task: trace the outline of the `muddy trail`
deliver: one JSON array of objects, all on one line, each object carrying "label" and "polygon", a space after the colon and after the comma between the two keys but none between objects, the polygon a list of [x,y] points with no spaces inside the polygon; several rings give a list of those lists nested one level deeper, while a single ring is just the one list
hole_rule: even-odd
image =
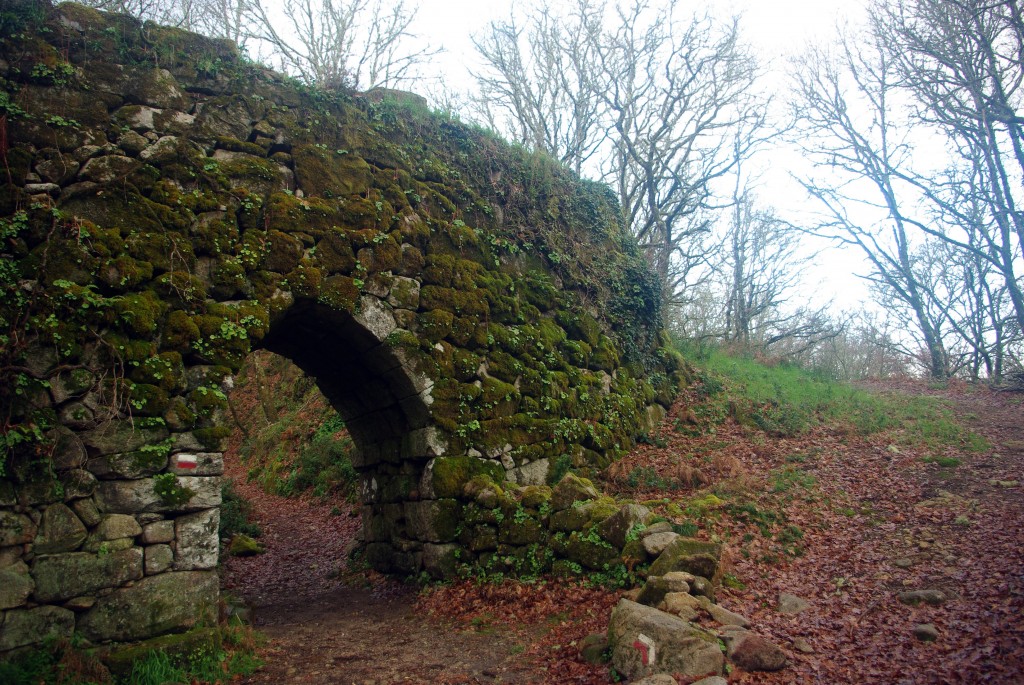
[{"label": "muddy trail", "polygon": [[[774,439],[726,421],[713,435],[698,439],[675,430],[689,413],[684,396],[668,416],[654,444],[638,447],[602,485],[616,494],[646,502],[717,502],[700,510],[702,526],[694,535],[724,540],[730,564],[729,586],[718,595],[720,604],[751,619],[753,629],[782,647],[791,663],[778,673],[729,672],[729,683],[1024,683],[1024,396],[959,385],[938,391],[916,383],[871,385],[871,391],[939,395],[966,426],[985,438],[988,444],[943,449],[904,445],[887,435],[863,437],[837,427],[817,429],[798,438]],[[423,591],[371,573],[346,571],[345,560],[360,524],[348,502],[275,498],[244,479],[244,467],[229,455],[226,466],[239,491],[252,502],[267,554],[227,560],[223,577],[224,588],[253,606],[256,627],[267,636],[264,667],[244,683],[611,683],[608,666],[586,664],[578,652],[583,636],[606,629],[609,609],[623,592],[554,583],[456,583]],[[907,590],[938,590],[945,600],[938,604],[905,605],[897,596]],[[807,602],[807,609],[793,615],[779,611],[779,594],[794,594]],[[680,464],[704,454],[706,482],[681,482],[693,475]],[[915,629],[927,623],[938,637],[928,643],[914,636]],[[636,483],[637,471],[660,474],[655,483]],[[712,488],[720,499],[707,499]]]}]

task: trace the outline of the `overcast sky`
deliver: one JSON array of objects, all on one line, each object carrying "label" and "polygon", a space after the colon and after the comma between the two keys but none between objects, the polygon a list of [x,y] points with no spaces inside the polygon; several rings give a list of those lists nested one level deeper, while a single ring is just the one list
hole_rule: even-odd
[{"label": "overcast sky", "polygon": [[[808,44],[830,42],[839,28],[864,17],[864,0],[707,0],[690,3],[678,0],[674,7],[679,14],[706,9],[710,14],[724,19],[737,14],[741,16],[741,35],[755,50],[766,68],[771,90],[783,97],[788,83],[789,57],[800,53]],[[465,91],[472,89],[471,70],[479,64],[471,40],[472,35],[480,33],[490,21],[507,18],[514,3],[521,17],[529,3],[506,0],[420,0],[415,30],[432,45],[443,47],[445,51],[425,70],[425,75],[439,75],[450,90]],[[804,295],[819,305],[831,300],[841,309],[857,308],[868,295],[864,282],[850,275],[853,270],[863,270],[863,264],[858,254],[829,251],[819,256],[816,266],[807,270]],[[794,218],[813,208],[803,191],[790,177],[790,172],[801,172],[802,159],[786,147],[775,147],[762,153],[760,163],[764,170],[759,196],[770,200],[783,217]]]}]

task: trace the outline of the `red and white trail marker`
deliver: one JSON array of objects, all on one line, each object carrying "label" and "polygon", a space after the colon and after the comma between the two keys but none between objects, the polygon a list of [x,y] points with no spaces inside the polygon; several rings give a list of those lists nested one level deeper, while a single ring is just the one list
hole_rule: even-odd
[{"label": "red and white trail marker", "polygon": [[178,469],[194,469],[198,467],[198,459],[196,455],[182,454],[175,456],[175,464]]}]

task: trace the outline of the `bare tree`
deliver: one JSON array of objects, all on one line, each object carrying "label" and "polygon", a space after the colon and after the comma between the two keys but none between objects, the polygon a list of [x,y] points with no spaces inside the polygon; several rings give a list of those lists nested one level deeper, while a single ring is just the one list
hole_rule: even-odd
[{"label": "bare tree", "polygon": [[811,231],[861,251],[873,268],[865,277],[877,286],[876,292],[910,309],[910,319],[928,352],[928,372],[937,379],[949,376],[948,359],[936,319],[928,308],[928,291],[923,286],[913,258],[912,230],[922,223],[909,217],[919,194],[905,188],[899,170],[914,153],[914,141],[903,121],[896,118],[899,77],[885,47],[876,41],[861,50],[844,37],[838,58],[816,49],[810,52],[798,63],[795,109],[797,142],[815,166],[828,172],[825,179],[805,178],[800,180],[809,194],[820,202],[825,215]]},{"label": "bare tree", "polygon": [[509,132],[514,139],[535,149],[547,152],[580,174],[606,138],[605,107],[601,97],[606,79],[599,57],[604,5],[594,0],[575,0],[566,16],[556,16],[548,5],[542,6],[520,26],[514,18],[492,23],[482,35],[473,38],[474,45],[486,64],[486,71],[473,74],[481,91],[475,99],[476,110],[492,128]]},{"label": "bare tree", "polygon": [[416,66],[438,51],[429,47],[406,49],[409,40],[415,37],[412,29],[417,11],[403,0],[388,3],[383,0],[285,0],[279,4],[282,15],[278,15],[261,0],[250,0],[249,7],[252,17],[251,38],[269,47],[283,70],[310,84],[368,90],[377,87],[395,87],[410,79]]},{"label": "bare tree", "polygon": [[[1015,0],[903,0],[876,4],[872,31],[885,45],[902,80],[900,85],[914,96],[916,121],[946,138],[954,167],[943,179],[908,168],[900,170],[906,181],[918,186],[944,220],[940,222],[922,222],[920,230],[990,263],[1002,275],[1018,326],[1024,328],[1024,291],[1018,274],[1024,254],[1024,70],[1024,21],[1020,4]],[[980,204],[986,209],[982,216],[970,211]]]},{"label": "bare tree", "polygon": [[536,18],[522,28],[512,21],[494,24],[475,44],[490,69],[482,77],[482,96],[491,103],[489,122],[510,131],[519,141],[554,155],[578,171],[596,173],[617,191],[624,221],[643,246],[670,297],[706,277],[708,256],[715,242],[710,240],[716,212],[726,207],[729,201],[718,196],[714,186],[735,170],[735,165],[771,134],[765,122],[769,99],[756,91],[757,65],[740,43],[736,21],[720,26],[703,15],[680,21],[669,6],[659,9],[645,0],[634,0],[608,16],[607,6],[596,0],[577,0],[566,18],[554,12],[552,3],[542,5]]},{"label": "bare tree", "polygon": [[412,30],[417,9],[403,0],[286,0],[268,3],[263,0],[84,0],[89,6],[230,39],[243,47],[252,47],[284,71],[310,84],[368,90],[377,87],[397,87],[412,77],[417,66],[439,51],[428,46],[410,49],[409,44],[416,37]]}]

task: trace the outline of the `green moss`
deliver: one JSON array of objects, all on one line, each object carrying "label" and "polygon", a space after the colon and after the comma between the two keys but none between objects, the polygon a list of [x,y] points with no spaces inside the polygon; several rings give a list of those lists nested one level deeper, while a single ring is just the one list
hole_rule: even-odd
[{"label": "green moss", "polygon": [[321,240],[316,245],[316,256],[323,269],[330,273],[349,273],[355,268],[356,262],[355,256],[348,233],[340,228],[335,227],[328,230]]},{"label": "green moss", "polygon": [[186,307],[197,305],[206,299],[206,285],[199,277],[188,271],[173,271],[161,275],[154,283],[156,289],[164,301],[174,305]]},{"label": "green moss", "polygon": [[142,336],[149,335],[154,332],[168,307],[165,303],[161,301],[153,291],[144,291],[137,293],[130,293],[113,299],[113,307],[118,317],[118,321],[129,333]]},{"label": "green moss", "polygon": [[423,285],[432,285],[449,288],[453,285],[454,279],[456,258],[452,255],[446,254],[429,254],[426,259],[422,274],[422,281]]},{"label": "green moss", "polygon": [[127,400],[134,414],[140,416],[161,416],[170,406],[170,401],[167,392],[158,386],[140,383],[134,383],[130,386]]},{"label": "green moss", "polygon": [[484,418],[497,418],[510,416],[516,413],[519,404],[520,396],[519,391],[512,385],[493,377],[485,377],[482,382],[481,404],[484,410],[483,414]]},{"label": "green moss", "polygon": [[447,337],[451,334],[452,326],[454,315],[447,311],[436,309],[419,314],[417,318],[421,332],[429,340],[435,343]]},{"label": "green moss", "polygon": [[436,497],[441,498],[457,498],[462,497],[465,486],[476,476],[486,476],[496,483],[504,480],[504,471],[499,463],[467,456],[455,457],[438,457],[433,460],[430,472],[429,481]]},{"label": "green moss", "polygon": [[321,269],[317,268],[312,260],[303,259],[296,268],[289,272],[286,277],[286,283],[296,297],[302,297],[314,300],[319,298],[323,277]]},{"label": "green moss", "polygon": [[302,259],[304,251],[301,241],[293,236],[277,230],[269,230],[267,234],[268,255],[265,262],[266,269],[280,273],[288,273],[297,267]]},{"label": "green moss", "polygon": [[191,431],[197,440],[202,444],[204,448],[210,451],[224,451],[226,441],[230,434],[230,429],[223,426],[210,427],[200,428]]},{"label": "green moss", "polygon": [[292,150],[297,180],[310,196],[341,197],[362,194],[371,185],[372,177],[369,164],[359,156],[347,153],[343,154],[312,145],[297,145]]},{"label": "green moss", "polygon": [[360,297],[360,292],[354,280],[347,276],[335,275],[327,278],[320,290],[319,301],[335,309],[343,311],[354,312]]},{"label": "green moss", "polygon": [[300,231],[310,234],[318,238],[340,229],[334,227],[342,220],[335,203],[318,197],[300,198],[291,193],[275,192],[268,197],[265,210],[266,229],[289,233]]},{"label": "green moss", "polygon": [[225,137],[217,137],[216,142],[218,148],[234,152],[241,152],[260,157],[266,155],[266,150],[258,144],[241,141],[235,138]]},{"label": "green moss", "polygon": [[184,353],[191,351],[192,346],[200,337],[199,327],[187,312],[179,310],[174,310],[168,315],[164,326],[162,338],[163,348]]}]

